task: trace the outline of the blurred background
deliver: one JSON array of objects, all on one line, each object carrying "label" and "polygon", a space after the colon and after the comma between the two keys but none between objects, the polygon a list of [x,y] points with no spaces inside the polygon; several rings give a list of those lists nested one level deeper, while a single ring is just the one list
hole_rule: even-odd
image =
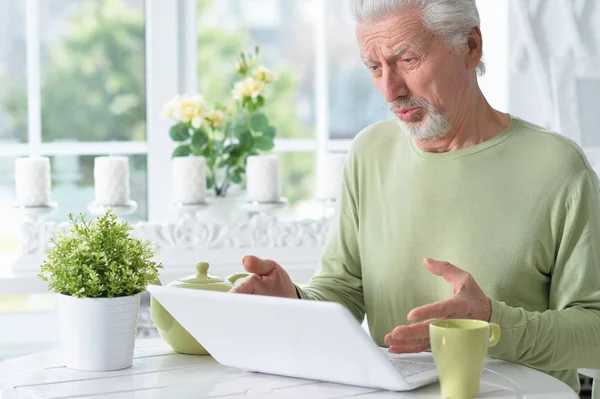
[{"label": "blurred background", "polygon": [[[52,198],[60,204],[60,210],[49,219],[62,222],[68,212],[84,211],[94,196],[92,168],[95,155],[122,154],[130,156],[132,197],[140,206],[130,221],[159,220],[166,200],[152,185],[168,183],[169,175],[161,168],[171,151],[163,146],[168,129],[159,122],[157,104],[148,89],[170,79],[171,70],[183,71],[184,88],[197,90],[212,99],[227,98],[230,92],[232,64],[241,50],[247,52],[260,44],[263,63],[278,75],[267,111],[278,131],[275,151],[281,156],[283,193],[290,201],[290,207],[280,213],[281,218],[308,218],[320,216],[314,198],[320,160],[326,152],[345,152],[356,134],[370,123],[392,117],[359,58],[352,20],[345,0],[173,0],[176,13],[162,15],[149,7],[160,0],[0,0],[0,233],[0,255],[16,254],[20,247],[20,216],[9,206],[14,197],[14,158],[42,154],[52,158]],[[487,73],[479,82],[492,106],[563,134],[583,147],[594,165],[600,164],[600,116],[597,105],[600,95],[600,2],[596,0],[479,0]],[[41,295],[2,296],[0,291],[0,331],[21,325],[0,342],[0,359],[53,345],[29,330],[45,323],[44,314],[54,306]],[[160,60],[161,39],[175,44],[179,59]],[[11,266],[0,262],[0,270]]]}]

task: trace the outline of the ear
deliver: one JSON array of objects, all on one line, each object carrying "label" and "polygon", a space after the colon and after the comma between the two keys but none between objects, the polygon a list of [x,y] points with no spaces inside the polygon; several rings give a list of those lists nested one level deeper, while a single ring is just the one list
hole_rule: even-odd
[{"label": "ear", "polygon": [[468,50],[467,57],[467,67],[470,69],[475,69],[479,63],[482,57],[483,53],[483,43],[481,31],[479,27],[474,27],[469,33],[467,41],[467,46]]}]

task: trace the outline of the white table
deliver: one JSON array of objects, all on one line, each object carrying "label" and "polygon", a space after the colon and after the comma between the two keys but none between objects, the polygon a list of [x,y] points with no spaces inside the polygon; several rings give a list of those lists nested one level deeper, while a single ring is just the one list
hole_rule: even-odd
[{"label": "white table", "polygon": [[[265,398],[337,398],[356,397],[360,399],[377,398],[440,398],[439,384],[433,384],[411,392],[400,393],[248,372],[222,366],[208,356],[187,356],[174,353],[162,340],[149,339],[137,341],[133,368],[110,372],[84,372],[67,369],[60,364],[58,352],[54,351],[22,357],[0,363],[0,399],[48,398],[99,398],[114,399],[137,398],[165,398],[169,399],[190,398],[240,397]],[[578,397],[567,385],[545,374],[525,367],[496,360],[488,360],[482,381],[482,398],[570,399]]]}]

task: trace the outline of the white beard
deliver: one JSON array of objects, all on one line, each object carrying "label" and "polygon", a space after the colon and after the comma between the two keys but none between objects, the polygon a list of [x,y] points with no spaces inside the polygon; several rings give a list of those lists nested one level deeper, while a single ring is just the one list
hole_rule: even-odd
[{"label": "white beard", "polygon": [[[451,123],[449,119],[428,103],[422,100],[409,100],[400,102],[403,107],[420,106],[427,109],[427,113],[424,119],[419,122],[407,122],[397,119],[397,121],[410,138],[423,142],[429,142],[438,140],[448,134],[451,128]],[[399,102],[395,102],[394,105],[398,105]],[[389,108],[393,108],[392,103]]]}]

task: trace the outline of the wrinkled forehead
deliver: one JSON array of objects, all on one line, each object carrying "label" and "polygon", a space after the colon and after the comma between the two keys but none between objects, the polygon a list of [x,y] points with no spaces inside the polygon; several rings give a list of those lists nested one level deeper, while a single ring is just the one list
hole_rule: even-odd
[{"label": "wrinkled forehead", "polygon": [[360,22],[356,24],[355,32],[358,45],[362,53],[369,52],[375,47],[382,51],[391,53],[398,50],[399,47],[404,46],[415,48],[423,48],[435,35],[423,24],[420,13],[413,7],[406,7],[386,17],[380,19]]}]

